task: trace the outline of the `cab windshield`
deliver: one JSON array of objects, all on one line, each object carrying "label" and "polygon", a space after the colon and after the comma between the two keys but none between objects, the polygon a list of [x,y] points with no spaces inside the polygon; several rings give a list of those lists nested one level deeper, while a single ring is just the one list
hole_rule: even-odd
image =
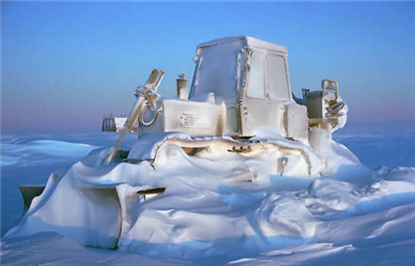
[{"label": "cab windshield", "polygon": [[225,100],[237,96],[237,76],[236,74],[238,67],[237,68],[238,54],[233,51],[232,46],[226,45],[216,45],[218,46],[206,47],[200,54],[196,66],[194,78],[190,94],[190,98],[206,95],[212,92],[215,94],[215,97],[219,97]]}]

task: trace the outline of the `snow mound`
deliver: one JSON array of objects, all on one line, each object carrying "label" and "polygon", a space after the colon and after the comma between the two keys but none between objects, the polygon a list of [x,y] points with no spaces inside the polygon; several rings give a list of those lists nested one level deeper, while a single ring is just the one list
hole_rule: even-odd
[{"label": "snow mound", "polygon": [[307,191],[299,193],[298,196],[311,213],[322,218],[321,216],[334,218],[338,215],[361,215],[368,212],[385,209],[404,204],[415,202],[415,168],[398,167],[393,169],[382,168],[372,175],[362,182],[356,183],[351,183],[325,178],[315,179],[310,185]]},{"label": "snow mound", "polygon": [[[415,260],[415,227],[415,167],[385,167],[373,171],[360,164],[344,146],[334,143],[326,153],[341,153],[351,159],[329,176],[314,178],[271,174],[261,156],[251,157],[228,154],[225,160],[214,157],[208,159],[189,155],[182,148],[172,147],[165,151],[166,157],[155,166],[149,161],[139,161],[135,163],[122,163],[104,167],[99,164],[110,149],[93,146],[112,143],[117,134],[97,138],[89,136],[88,145],[69,143],[67,136],[57,140],[39,140],[15,138],[2,142],[2,173],[8,174],[8,179],[1,181],[12,181],[16,172],[27,175],[28,169],[47,170],[61,162],[61,167],[71,167],[67,170],[50,175],[44,193],[36,198],[18,226],[9,231],[2,240],[1,253],[3,263],[36,264],[58,260],[63,264],[83,264],[126,265],[137,261],[150,265],[194,264],[227,265],[290,265],[307,264],[311,261],[327,265],[347,265],[370,261],[369,265],[385,264],[412,265]],[[165,193],[144,199],[139,192],[146,189],[166,187]],[[108,248],[104,249],[89,249],[82,246]],[[21,249],[30,259],[21,256]],[[142,158],[148,154],[139,154]]]},{"label": "snow mound", "polygon": [[[43,194],[35,199],[20,225],[9,232],[6,237],[31,235],[41,232],[56,232],[73,239],[82,245],[117,249],[156,258],[181,259],[217,264],[231,261],[235,264],[252,262],[251,258],[258,256],[279,256],[284,252],[298,252],[307,253],[316,246],[324,253],[334,253],[351,249],[355,243],[369,245],[372,238],[383,238],[398,234],[400,240],[410,239],[415,233],[412,225],[415,217],[415,168],[384,168],[374,173],[360,165],[349,165],[330,177],[307,179],[269,175],[259,160],[210,161],[202,158],[188,156],[182,149],[171,149],[168,162],[155,171],[149,162],[145,161],[137,164],[122,163],[107,167],[95,167],[95,161],[106,153],[109,149],[99,149],[91,152],[90,156],[72,166],[64,176],[52,175]],[[164,194],[145,200],[137,192],[148,187],[166,187]],[[233,183],[235,176],[252,174],[256,177],[250,183]],[[380,219],[387,221],[392,216],[395,222],[387,225],[379,224]],[[301,251],[289,248],[294,246],[305,246]]]}]

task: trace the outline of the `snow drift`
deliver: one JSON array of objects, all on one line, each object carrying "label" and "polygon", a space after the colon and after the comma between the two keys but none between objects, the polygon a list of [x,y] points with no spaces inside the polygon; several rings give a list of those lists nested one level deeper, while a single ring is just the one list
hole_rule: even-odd
[{"label": "snow drift", "polygon": [[[137,164],[125,163],[104,167],[96,167],[96,162],[108,152],[108,148],[94,150],[80,162],[76,163],[65,173],[55,173],[50,176],[44,193],[35,199],[19,225],[7,233],[6,237],[27,236],[41,232],[55,232],[73,239],[85,246],[109,248],[160,258],[172,258],[199,261],[203,258],[208,263],[225,263],[231,261],[247,263],[251,260],[237,261],[243,258],[254,258],[258,256],[279,256],[284,253],[290,254],[300,251],[291,247],[305,247],[300,252],[307,252],[315,248],[324,253],[337,252],[353,249],[355,244],[368,245],[375,239],[388,239],[391,235],[403,241],[414,237],[415,229],[412,225],[415,217],[415,168],[384,168],[374,172],[355,162],[344,164],[332,176],[315,178],[299,178],[269,174],[263,161],[253,158],[229,160],[209,160],[188,155],[180,148],[174,147],[168,152],[169,157],[154,170],[150,162],[144,161]],[[149,187],[166,187],[165,192],[159,196],[144,199],[138,192]],[[253,177],[250,183],[234,183],[245,176]]]}]

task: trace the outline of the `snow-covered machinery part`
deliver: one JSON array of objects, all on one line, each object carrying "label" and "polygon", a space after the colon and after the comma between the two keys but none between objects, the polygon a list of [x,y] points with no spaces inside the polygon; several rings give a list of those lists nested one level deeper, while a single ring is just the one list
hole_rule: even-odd
[{"label": "snow-covered machinery part", "polygon": [[[68,230],[63,233],[68,236],[87,246],[97,247],[109,249],[117,249],[121,235],[132,219],[132,209],[138,209],[140,204],[151,200],[162,194],[167,189],[164,187],[153,187],[145,185],[139,186],[130,186],[126,184],[97,187],[84,187],[68,186],[68,180],[63,180],[63,175],[59,174],[52,174],[45,186],[23,186],[19,187],[24,200],[24,210],[21,225],[32,219],[36,219],[37,215],[42,215],[42,208],[49,208],[49,205],[61,207],[60,203],[65,202],[67,198],[71,198],[71,203],[64,208],[56,208],[53,215],[48,215],[42,219],[47,224],[44,230],[49,231],[59,231],[56,227],[61,228],[61,227],[70,226],[80,228],[77,230]],[[16,227],[14,232],[12,229],[8,234],[18,234],[21,228]],[[96,230],[92,234],[90,229],[100,230],[98,235]],[[67,188],[63,190],[58,188],[61,185]]]},{"label": "snow-covered machinery part", "polygon": [[188,90],[188,79],[185,78],[185,73],[184,75],[183,73],[178,76],[180,77],[176,80],[177,88],[177,98],[180,99],[184,100],[188,100],[189,93]]},{"label": "snow-covered machinery part", "polygon": [[306,105],[310,122],[310,127],[324,127],[329,126],[333,128],[339,124],[339,117],[343,116],[342,110],[345,105],[343,101],[339,100],[338,87],[337,82],[332,80],[324,79],[322,82],[322,91],[314,91],[310,93],[309,90],[303,89],[304,103]]},{"label": "snow-covered machinery part", "polygon": [[145,105],[149,105],[153,111],[156,107],[156,101],[160,97],[156,92],[164,75],[164,72],[160,70],[154,69],[151,74],[145,85],[138,87],[135,93],[137,100],[130,113],[124,125],[123,131],[117,143],[109,152],[104,161],[104,162],[109,163],[113,161],[124,138],[126,133],[130,131],[133,125],[138,118],[139,114],[142,113],[142,109]]}]

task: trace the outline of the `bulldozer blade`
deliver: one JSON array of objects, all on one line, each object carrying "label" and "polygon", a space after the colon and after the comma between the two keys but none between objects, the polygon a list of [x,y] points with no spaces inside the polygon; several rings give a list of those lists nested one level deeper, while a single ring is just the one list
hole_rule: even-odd
[{"label": "bulldozer blade", "polygon": [[[52,191],[55,193],[50,193],[50,186],[46,191],[49,195],[49,200],[58,199],[57,203],[59,206],[59,199],[62,199],[63,195],[70,197],[75,194],[80,194],[78,198],[70,204],[79,207],[71,210],[76,210],[80,212],[63,212],[59,214],[61,218],[56,220],[52,217],[45,217],[44,222],[49,224],[52,231],[61,229],[67,226],[67,221],[71,220],[76,221],[80,230],[86,234],[90,233],[92,229],[97,229],[98,234],[94,234],[93,240],[85,242],[83,237],[68,231],[68,236],[78,240],[90,247],[97,247],[115,250],[118,246],[123,230],[124,223],[131,220],[130,216],[135,214],[135,210],[132,215],[130,212],[132,206],[136,207],[146,201],[162,194],[166,189],[166,187],[157,187],[145,185],[137,187],[129,187],[127,194],[119,185],[106,187],[69,187],[64,191]],[[30,209],[33,199],[42,194],[45,190],[45,186],[19,186],[23,198],[24,204],[23,223],[27,217],[25,216],[29,210],[35,212],[44,205],[33,202],[33,209]],[[83,217],[86,215],[90,218],[77,220],[78,216]],[[51,206],[56,209],[57,205]],[[135,196],[138,201],[133,197]]]},{"label": "bulldozer blade", "polygon": [[24,203],[24,210],[23,215],[26,213],[29,208],[31,204],[33,199],[38,196],[42,194],[45,188],[45,186],[20,186],[19,189],[22,195]]}]

